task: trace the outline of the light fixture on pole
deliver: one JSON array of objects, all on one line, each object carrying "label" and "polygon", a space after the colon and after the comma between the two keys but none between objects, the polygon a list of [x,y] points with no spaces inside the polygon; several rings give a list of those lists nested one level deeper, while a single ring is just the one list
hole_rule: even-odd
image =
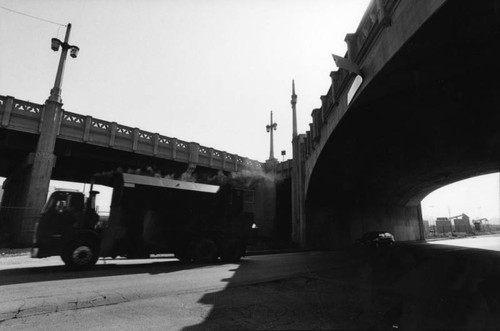
[{"label": "light fixture on pole", "polygon": [[72,58],[76,58],[78,54],[79,50],[79,47],[73,45],[69,45],[63,42],[56,38],[52,38],[51,41],[51,47],[53,51],[58,51],[59,49],[59,47],[66,47],[70,49],[70,55]]},{"label": "light fixture on pole", "polygon": [[64,42],[63,42],[56,38],[51,38],[51,49],[54,51],[58,51],[60,47],[62,50],[57,73],[56,78],[53,89],[51,90],[51,94],[49,98],[52,101],[61,102],[61,86],[65,63],[68,51],[69,49],[71,58],[76,58],[80,50],[77,46],[69,44],[69,39],[71,27],[70,22],[67,26],[65,38]]},{"label": "light fixture on pole", "polygon": [[269,159],[270,161],[274,161],[276,160],[274,157],[274,148],[273,135],[273,131],[276,130],[277,127],[277,123],[273,122],[273,113],[271,110],[270,115],[270,124],[268,125],[266,125],[266,130],[269,134],[270,132],[270,154]]}]

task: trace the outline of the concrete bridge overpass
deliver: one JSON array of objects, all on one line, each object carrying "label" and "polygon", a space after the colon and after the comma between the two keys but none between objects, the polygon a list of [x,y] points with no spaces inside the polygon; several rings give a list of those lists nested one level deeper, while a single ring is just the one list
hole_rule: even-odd
[{"label": "concrete bridge overpass", "polygon": [[[0,176],[8,178],[4,184],[4,191],[0,213],[0,231],[10,237],[9,241],[24,244],[30,243],[35,219],[44,203],[48,189],[48,179],[82,182],[88,182],[93,173],[114,170],[118,168],[145,169],[149,166],[165,175],[173,175],[177,177],[184,173],[199,177],[216,175],[220,170],[226,173],[239,171],[245,169],[261,170],[263,166],[260,162],[201,145],[194,142],[188,142],[116,123],[62,110],[56,115],[47,114],[47,106],[21,100],[8,96],[0,96]],[[43,130],[55,131],[55,144],[49,151],[49,157],[54,154],[55,161],[52,166],[34,177],[35,159]],[[38,187],[36,191],[31,188]]]},{"label": "concrete bridge overpass", "polygon": [[326,95],[321,97],[321,108],[313,110],[310,131],[294,138],[294,155],[301,156],[294,161],[294,182],[303,189],[293,197],[294,212],[293,234],[296,240],[310,246],[332,247],[348,243],[365,231],[383,229],[394,232],[398,240],[418,240],[423,238],[420,201],[433,190],[456,181],[483,174],[500,171],[500,102],[497,96],[500,86],[497,76],[499,72],[500,6],[498,1],[445,1],[379,0],[371,4],[355,33],[346,35],[348,51],[345,57],[360,67],[362,79],[356,74],[342,68],[331,73],[332,84]]},{"label": "concrete bridge overpass", "polygon": [[[68,180],[83,180],[96,171],[109,170],[118,167],[143,167],[150,165],[163,170],[179,174],[187,170],[188,166],[232,172],[246,168],[257,169],[263,167],[260,162],[212,148],[147,131],[63,110],[57,128],[56,156],[64,165],[55,164],[53,179]],[[0,176],[8,177],[10,168],[17,166],[15,154],[23,156],[35,150],[37,138],[42,128],[42,114],[45,106],[5,96],[0,96],[0,121],[1,147],[4,151],[0,163]]]}]

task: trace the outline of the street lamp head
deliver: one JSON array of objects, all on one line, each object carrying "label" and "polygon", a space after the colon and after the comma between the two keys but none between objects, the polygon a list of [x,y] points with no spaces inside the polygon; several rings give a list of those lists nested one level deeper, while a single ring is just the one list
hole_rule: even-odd
[{"label": "street lamp head", "polygon": [[79,52],[79,47],[75,46],[71,46],[70,52],[70,56],[73,58],[76,58]]},{"label": "street lamp head", "polygon": [[52,38],[51,41],[51,49],[54,51],[58,51],[60,46],[61,46],[62,42],[58,39],[56,38]]},{"label": "street lamp head", "polygon": [[51,41],[51,49],[54,51],[58,51],[61,46],[64,50],[70,50],[70,55],[72,58],[76,58],[79,52],[79,47],[67,44],[68,43],[63,42],[56,38],[52,38]]}]

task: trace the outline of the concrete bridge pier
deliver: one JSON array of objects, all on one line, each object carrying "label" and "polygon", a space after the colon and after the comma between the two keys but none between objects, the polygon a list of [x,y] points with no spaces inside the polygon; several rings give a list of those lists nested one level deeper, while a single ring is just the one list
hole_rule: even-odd
[{"label": "concrete bridge pier", "polygon": [[25,209],[27,198],[28,170],[26,166],[26,160],[17,167],[17,170],[9,175],[3,184],[3,192],[0,210],[0,247],[5,246],[11,247],[21,245],[19,242],[23,230],[31,230],[26,228],[28,222],[24,222],[26,207]]},{"label": "concrete bridge pier", "polygon": [[22,230],[19,241],[24,245],[29,245],[32,241],[32,237],[36,220],[40,213],[47,199],[52,170],[55,164],[56,158],[54,154],[43,152],[37,152],[34,156],[34,162],[27,170],[26,200],[24,216],[22,220]]},{"label": "concrete bridge pier", "polygon": [[395,205],[373,205],[358,209],[358,213],[354,217],[351,222],[351,232],[354,238],[358,238],[368,231],[387,231],[393,234],[397,241],[413,241],[424,240],[422,213],[420,204],[415,206],[404,206],[393,204]]},{"label": "concrete bridge pier", "polygon": [[367,231],[387,231],[393,234],[397,241],[411,241],[424,240],[422,214],[420,204],[415,206],[388,205],[351,202],[346,201],[329,203],[325,202],[306,201],[307,221],[307,246],[312,248],[335,249],[351,245]]},{"label": "concrete bridge pier", "polygon": [[36,220],[47,199],[52,170],[56,162],[56,157],[54,154],[55,143],[62,115],[62,105],[60,102],[48,99],[42,110],[41,118],[40,133],[35,153],[30,153],[13,174],[8,177],[4,186],[5,191],[1,206],[2,220],[2,228],[6,228],[6,239],[0,238],[20,246],[27,246],[31,245]]},{"label": "concrete bridge pier", "polygon": [[348,214],[346,210],[342,208],[335,208],[326,204],[312,203],[306,203],[306,215],[307,223],[305,241],[301,244],[309,248],[322,249],[336,249],[349,244],[351,236],[350,227],[346,218]]}]

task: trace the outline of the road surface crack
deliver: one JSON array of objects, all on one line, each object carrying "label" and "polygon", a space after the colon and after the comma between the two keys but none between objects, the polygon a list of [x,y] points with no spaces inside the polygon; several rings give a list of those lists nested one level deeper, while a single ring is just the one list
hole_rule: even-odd
[{"label": "road surface crack", "polygon": [[18,310],[15,314],[15,316],[11,319],[15,319],[19,317],[18,316],[23,309],[26,304],[26,302],[24,299],[22,304],[18,309]]},{"label": "road surface crack", "polygon": [[[8,317],[4,318],[0,320],[0,324],[4,323],[6,321],[10,320],[17,319],[19,315],[23,310],[26,304],[26,300],[23,300],[23,302],[19,307],[16,312],[12,312],[4,314],[1,314],[0,316],[3,315],[11,315]],[[13,313],[13,317],[12,315]],[[2,318],[1,316],[0,318]]]}]

